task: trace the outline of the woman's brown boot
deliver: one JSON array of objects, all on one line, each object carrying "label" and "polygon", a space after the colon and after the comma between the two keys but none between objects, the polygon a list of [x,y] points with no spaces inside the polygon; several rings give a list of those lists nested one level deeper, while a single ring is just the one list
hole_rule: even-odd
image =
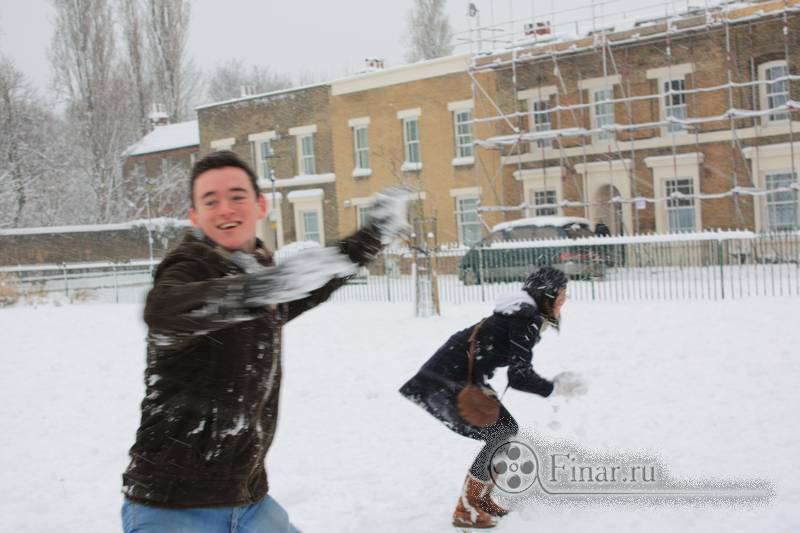
[{"label": "woman's brown boot", "polygon": [[502,517],[508,514],[509,510],[502,507],[495,502],[491,497],[491,493],[494,487],[493,483],[487,483],[485,488],[481,495],[479,500],[481,509],[487,513],[495,517]]},{"label": "woman's brown boot", "polygon": [[480,481],[468,474],[458,500],[457,506],[453,514],[453,525],[457,527],[470,528],[493,528],[496,524],[496,519],[486,511],[484,510],[481,502],[484,491],[487,490],[487,483]]}]

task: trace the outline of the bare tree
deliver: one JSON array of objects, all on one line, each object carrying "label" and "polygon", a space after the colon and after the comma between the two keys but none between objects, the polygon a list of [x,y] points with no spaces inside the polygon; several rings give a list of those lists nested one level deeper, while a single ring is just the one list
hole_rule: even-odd
[{"label": "bare tree", "polygon": [[131,118],[131,102],[128,82],[115,61],[115,40],[112,8],[107,0],[52,0],[56,10],[55,29],[50,52],[55,87],[66,104],[66,116],[79,136],[74,149],[80,153],[79,166],[88,178],[95,196],[95,222],[107,222],[119,217],[121,170],[120,154],[136,137],[135,118]]},{"label": "bare tree", "polygon": [[243,88],[249,94],[257,94],[291,87],[292,83],[289,76],[272,72],[267,66],[253,66],[249,68],[240,59],[232,59],[216,67],[208,82],[208,98],[212,101],[222,101],[242,96]]},{"label": "bare tree", "polygon": [[16,227],[48,225],[71,222],[73,217],[82,212],[77,201],[81,198],[91,197],[92,190],[87,190],[83,172],[74,170],[74,150],[70,149],[69,135],[62,119],[50,110],[55,106],[39,97],[31,84],[11,62],[0,58],[0,227]]},{"label": "bare tree", "polygon": [[409,47],[405,58],[410,62],[425,60],[446,56],[451,54],[453,50],[452,39],[452,29],[445,11],[446,0],[414,0],[414,6],[408,11],[406,40]]},{"label": "bare tree", "polygon": [[133,95],[139,127],[139,134],[144,136],[151,128],[148,116],[152,102],[151,93],[151,75],[148,69],[146,47],[147,30],[144,17],[144,6],[141,0],[118,0],[119,18],[121,22],[121,35],[125,51],[124,62],[128,77],[132,82]]},{"label": "bare tree", "polygon": [[200,72],[186,55],[186,44],[188,36],[190,19],[190,3],[186,0],[148,0],[148,32],[157,100],[166,106],[167,113],[173,121],[182,121],[190,116],[189,103],[193,100],[200,83]]}]

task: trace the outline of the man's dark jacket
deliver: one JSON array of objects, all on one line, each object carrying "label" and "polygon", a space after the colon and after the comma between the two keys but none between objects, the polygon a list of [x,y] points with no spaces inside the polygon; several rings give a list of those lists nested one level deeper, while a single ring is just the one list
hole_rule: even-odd
[{"label": "man's dark jacket", "polygon": [[[294,317],[326,300],[344,281],[337,278],[302,300],[259,308],[245,308],[240,287],[229,277],[244,274],[231,254],[200,235],[189,233],[178,247],[168,254],[156,271],[154,285],[147,298],[143,317],[149,328],[147,344],[146,395],[142,403],[142,418],[131,453],[131,461],[123,477],[123,491],[127,498],[142,503],[173,508],[246,505],[262,499],[269,490],[264,460],[275,433],[281,377],[281,327]],[[359,264],[366,263],[365,242],[373,253],[381,245],[372,234],[362,231],[338,244],[343,251]],[[259,246],[255,257],[261,265],[272,265],[271,255]]]}]

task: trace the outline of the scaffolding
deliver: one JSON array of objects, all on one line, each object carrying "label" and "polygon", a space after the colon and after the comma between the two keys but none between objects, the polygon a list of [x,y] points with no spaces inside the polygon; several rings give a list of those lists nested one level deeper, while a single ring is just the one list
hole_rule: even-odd
[{"label": "scaffolding", "polygon": [[[518,176],[531,169],[541,171],[545,189],[549,189],[548,180],[570,181],[574,197],[536,203],[524,190],[521,204],[478,205],[481,218],[487,213],[549,213],[568,208],[589,218],[592,210],[609,213],[624,226],[626,208],[633,225],[625,233],[641,232],[640,214],[649,204],[702,206],[703,201],[730,199],[735,229],[745,229],[749,222],[742,205],[744,197],[751,197],[754,226],[763,225],[766,218],[754,205],[761,198],[793,198],[795,219],[800,216],[797,200],[800,184],[796,170],[793,116],[800,111],[800,102],[793,100],[793,82],[797,82],[789,49],[794,15],[800,12],[800,0],[757,1],[744,4],[728,2],[693,9],[685,2],[668,2],[621,9],[621,0],[596,0],[586,7],[537,14],[532,1],[530,16],[514,19],[512,1],[508,2],[509,21],[494,22],[494,0],[490,25],[481,25],[479,9],[470,3],[470,29],[459,37],[471,49],[468,74],[473,86],[473,100],[481,98],[494,113],[473,117],[473,124],[495,129],[496,134],[474,139],[477,150],[497,150],[499,166],[493,177],[483,178],[494,184],[510,165]],[[662,191],[653,175],[637,172],[637,155],[645,151],[658,153],[649,159],[671,158],[673,180],[683,177],[678,171],[681,158],[691,154],[681,150],[693,146],[697,158],[703,157],[702,144],[729,142],[730,169],[726,172],[705,163],[702,170],[727,182],[727,187],[706,187],[700,169],[691,187]],[[701,84],[703,73],[679,74],[676,55],[694,65],[697,37],[724,43],[724,83]],[[767,135],[788,142],[792,179],[769,185],[759,178],[762,155],[759,139]],[[646,67],[665,67],[667,76],[636,91],[631,87],[631,50],[644,44],[662,52],[664,60]],[[593,53],[602,69],[604,99],[584,101],[580,71],[572,88],[563,75],[563,67],[575,71],[574,59]],[[783,46],[769,57],[785,66],[763,76],[756,71],[764,59],[753,56],[753,31],[767,22],[781,27]],[[608,164],[608,198],[589,198],[589,165]],[[657,120],[636,122],[633,107],[655,107]],[[726,107],[711,114],[703,114],[703,103],[716,93]],[[484,87],[479,74],[493,69],[497,75],[498,91]],[[748,37],[750,46],[737,47],[731,30]],[[599,105],[606,113],[611,109],[611,122],[597,123]],[[499,90],[501,75],[510,80],[511,96]],[[476,164],[475,181],[480,186],[482,172]],[[765,132],[766,124],[781,125]],[[557,178],[546,170],[557,168]],[[655,146],[653,137],[666,142]],[[794,220],[794,229],[800,228],[800,220]],[[630,194],[621,194],[619,185]]]}]

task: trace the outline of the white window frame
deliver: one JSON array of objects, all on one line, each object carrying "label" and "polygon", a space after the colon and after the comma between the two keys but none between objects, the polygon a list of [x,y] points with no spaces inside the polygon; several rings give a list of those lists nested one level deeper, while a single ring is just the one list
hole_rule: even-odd
[{"label": "white window frame", "polygon": [[253,157],[257,174],[260,178],[268,180],[272,178],[270,171],[272,166],[263,156],[263,146],[268,146],[270,154],[274,153],[271,143],[276,137],[276,131],[267,131],[249,135],[248,140],[252,143]]},{"label": "white window frame", "polygon": [[[621,84],[621,77],[617,75],[603,77],[586,79],[578,82],[578,86],[579,90],[586,90],[589,96],[590,108],[590,123],[592,129],[597,129],[606,124],[605,122],[601,124],[599,117],[608,115],[600,115],[598,107],[608,105],[611,109],[610,115],[611,119],[610,124],[614,124],[616,120],[615,115],[615,103],[605,103],[605,99],[601,101],[597,97],[601,91],[610,91],[609,101],[614,99],[614,86]],[[612,131],[603,131],[595,133],[592,137],[592,142],[596,144],[609,144],[614,141],[615,133]]]},{"label": "white window frame", "polygon": [[361,229],[366,220],[362,218],[362,215],[366,215],[374,203],[374,196],[367,197],[360,197],[352,198],[344,203],[346,208],[351,206],[355,208],[355,224],[356,230]]},{"label": "white window frame", "polygon": [[[751,161],[751,174],[758,189],[767,190],[767,185],[766,175],[770,174],[785,173],[789,174],[793,172],[800,173],[800,140],[792,144],[787,142],[743,148],[742,152],[745,158]],[[755,223],[755,231],[760,232],[769,231],[769,211],[767,205],[767,195],[760,195],[755,197],[754,205]]]},{"label": "white window frame", "polygon": [[320,245],[325,245],[325,230],[323,205],[324,191],[321,189],[307,189],[289,192],[287,195],[288,201],[292,204],[294,212],[295,230],[295,237],[297,241],[307,240],[306,235],[304,217],[305,213],[313,212],[317,213],[319,224]]},{"label": "white window frame", "polygon": [[[776,60],[763,63],[758,66],[758,78],[762,83],[759,84],[759,106],[761,110],[767,110],[775,106],[771,99],[775,97],[774,94],[782,95],[784,103],[792,98],[789,93],[789,85],[788,81],[784,81],[786,91],[779,93],[770,93],[770,85],[767,78],[769,71],[777,67],[782,67],[786,69],[786,75],[789,75],[789,68],[786,60]],[[782,111],[775,113],[769,113],[761,117],[761,125],[764,126],[788,124],[790,116],[789,111]]]},{"label": "white window frame", "polygon": [[[787,192],[765,194],[766,226],[766,231],[795,231],[800,229],[800,192],[797,189]],[[789,169],[785,171],[771,171],[766,173],[764,177],[765,188],[768,190],[787,187],[797,183],[797,174]],[[775,204],[783,206],[793,206],[794,212],[794,220],[790,227],[775,227],[772,223],[771,209]],[[784,177],[788,177],[788,183],[778,187],[770,187],[770,178],[779,176]],[[776,201],[775,196],[779,194],[788,196]]]},{"label": "white window frame", "polygon": [[[558,205],[558,190],[554,187],[547,188],[531,189],[530,192],[530,196],[532,200],[533,210],[533,216],[554,216],[558,215],[559,208]],[[552,196],[552,202],[549,198],[545,198],[542,202],[539,201],[542,196]],[[549,205],[554,203],[554,207],[537,207],[540,205]]]},{"label": "white window frame", "polygon": [[[550,99],[553,95],[557,94],[558,90],[556,86],[543,86],[520,91],[518,94],[518,99],[525,100],[525,105],[528,115],[528,132],[533,133],[553,130],[552,121]],[[552,139],[541,139],[529,143],[529,151],[539,151],[552,148]],[[535,108],[543,103],[547,106],[548,112],[546,115]],[[545,122],[537,122],[538,116],[545,116],[547,119],[547,128],[542,127]]]},{"label": "white window frame", "polygon": [[[562,169],[559,165],[550,167],[520,170],[513,173],[514,178],[522,183],[523,191],[525,199],[525,204],[530,207],[524,213],[525,217],[534,216],[535,208],[535,191],[547,189],[551,189],[556,191],[556,203],[560,204],[560,202],[563,198]],[[563,210],[560,205],[557,207],[557,216],[563,216]]]},{"label": "white window frame", "polygon": [[[454,206],[456,227],[456,231],[459,244],[466,246],[470,246],[481,239],[481,231],[482,225],[476,209],[472,210],[462,211],[462,202],[469,201],[475,201],[476,208],[480,201],[481,187],[469,187],[465,188],[450,189],[450,195],[454,201]],[[477,233],[474,241],[466,239],[466,228],[477,228]],[[471,215],[474,213],[475,220],[464,221],[463,214]]]},{"label": "white window frame", "polygon": [[[319,211],[315,209],[298,209],[301,227],[302,240],[317,242],[322,245],[324,245],[321,215]],[[312,215],[315,217],[317,226],[317,232],[309,232],[306,217]],[[309,238],[310,234],[315,236],[317,238]]]},{"label": "white window frame", "polygon": [[[452,161],[452,166],[462,166],[474,164],[474,133],[473,114],[474,104],[472,100],[448,102],[448,110],[452,114],[454,138],[454,146],[455,156]],[[467,113],[469,114],[465,121],[460,115]],[[461,126],[468,131],[458,131]]]},{"label": "white window frame", "polygon": [[[700,167],[704,160],[704,154],[700,152],[684,153],[685,154],[649,157],[644,159],[646,166],[652,169],[654,184],[659,196],[666,197],[666,180],[691,179],[694,194],[700,193]],[[655,205],[656,215],[656,232],[663,234],[668,232],[667,201],[656,201]],[[695,215],[695,231],[702,231],[701,201],[695,199],[694,203]]]},{"label": "white window frame", "polygon": [[[403,145],[403,154],[404,160],[401,166],[401,171],[418,171],[422,169],[421,142],[421,133],[420,126],[421,108],[413,108],[401,110],[397,112],[397,117],[401,122]],[[407,137],[407,124],[416,120],[416,140],[409,141]],[[410,160],[410,144],[416,144],[417,150],[417,161]]]},{"label": "white window frame", "polygon": [[[675,177],[664,180],[664,193],[667,199],[665,208],[666,212],[666,224],[668,233],[679,233],[696,231],[697,227],[696,220],[696,200],[694,197],[688,198],[672,198],[671,194],[678,192],[695,195],[694,183],[694,179],[690,177]],[[674,213],[684,213],[682,212],[690,213],[692,221],[691,227],[686,228],[680,227],[674,227],[671,221]],[[688,191],[682,190],[688,185]]]},{"label": "white window frame", "polygon": [[[369,171],[371,175],[371,164],[369,154],[369,148],[368,125],[360,125],[353,128],[355,159],[354,173],[357,171]],[[363,132],[362,140],[364,145],[359,140],[359,132]]]},{"label": "white window frame", "polygon": [[[592,111],[593,129],[598,129],[604,126],[615,124],[615,104],[610,101],[614,99],[614,92],[613,88],[603,88],[599,89],[595,89],[591,91],[592,99]],[[609,130],[603,130],[593,134],[593,139],[595,143],[611,143],[614,141],[615,133]],[[597,99],[599,93],[608,93],[608,97],[601,100]],[[607,112],[601,114],[601,107]],[[606,107],[611,109],[609,114],[607,111]]]},{"label": "white window frame", "polygon": [[[683,85],[685,91],[686,89],[686,77],[690,74],[694,74],[695,66],[692,62],[670,66],[651,69],[646,70],[646,78],[655,80],[658,88],[660,116],[660,121],[666,121],[668,116],[673,116],[675,109],[679,110],[681,109],[685,110],[685,117],[675,117],[684,119],[688,118],[688,109],[686,94],[679,95],[683,97],[683,103],[677,106],[667,104],[667,100],[673,96],[672,93],[667,91],[667,84],[676,81],[680,81]],[[667,124],[661,127],[661,136],[674,136],[689,135],[687,128],[680,124]]]},{"label": "white window frame", "polygon": [[[289,128],[288,133],[296,138],[297,166],[298,175],[317,175],[314,141],[315,134],[317,131],[317,126],[313,124],[311,125],[301,126]],[[307,154],[304,150],[304,140],[310,138],[310,144],[311,152]]]}]

